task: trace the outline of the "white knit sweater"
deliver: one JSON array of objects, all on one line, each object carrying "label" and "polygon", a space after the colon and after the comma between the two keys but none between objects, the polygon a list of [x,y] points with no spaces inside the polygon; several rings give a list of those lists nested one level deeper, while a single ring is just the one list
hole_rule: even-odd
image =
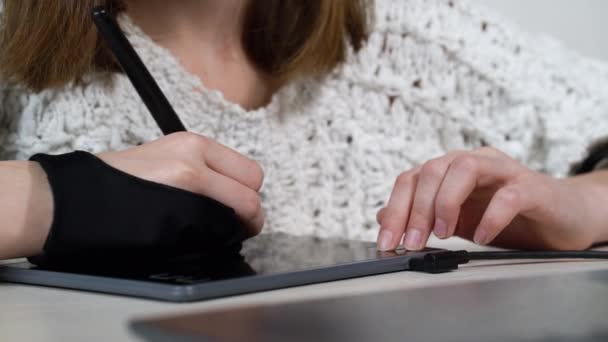
[{"label": "white knit sweater", "polygon": [[[247,111],[223,98],[221,93],[205,88],[197,78],[187,73],[171,53],[156,44],[124,16],[120,23],[189,130],[208,136],[260,162],[266,175],[261,194],[266,216],[266,231],[278,230],[302,234],[333,235],[373,240],[377,233],[376,212],[387,200],[397,175],[403,171],[454,149],[473,149],[486,144],[502,150],[532,168],[558,176],[564,175],[571,163],[581,158],[590,142],[608,132],[608,66],[567,51],[550,39],[529,36],[504,23],[503,19],[460,0],[376,0],[375,27],[365,47],[357,55],[351,52],[345,64],[323,77],[292,82],[275,94],[270,104],[256,111]],[[94,152],[121,149],[158,138],[160,132],[127,78],[114,74],[112,83],[103,82],[98,75],[91,75],[85,84],[34,94],[14,86],[3,85],[0,94],[0,142],[2,159],[24,159],[37,152],[60,153],[79,149]]]}]

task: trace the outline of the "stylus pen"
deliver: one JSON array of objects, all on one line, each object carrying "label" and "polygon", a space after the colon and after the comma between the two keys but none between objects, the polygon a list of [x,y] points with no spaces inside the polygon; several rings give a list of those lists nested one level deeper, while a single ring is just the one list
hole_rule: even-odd
[{"label": "stylus pen", "polygon": [[105,40],[114,55],[153,117],[157,124],[165,135],[180,131],[187,131],[177,115],[175,111],[139,56],[122,31],[116,21],[105,7],[100,6],[94,8],[91,13],[93,20],[101,35]]}]

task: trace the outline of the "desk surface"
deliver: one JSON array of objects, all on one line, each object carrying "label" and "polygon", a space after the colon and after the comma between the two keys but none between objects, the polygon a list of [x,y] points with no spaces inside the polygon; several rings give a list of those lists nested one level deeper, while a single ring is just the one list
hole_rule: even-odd
[{"label": "desk surface", "polygon": [[[127,325],[131,319],[138,318],[246,305],[290,302],[314,298],[349,295],[396,289],[415,288],[475,281],[475,280],[529,277],[544,274],[554,274],[602,269],[608,269],[608,261],[563,261],[559,262],[533,261],[493,261],[491,262],[475,262],[462,266],[460,270],[446,274],[434,275],[412,272],[402,272],[266,292],[214,300],[192,304],[175,304],[66,290],[0,283],[0,340],[17,341],[137,341],[136,337],[129,332]],[[482,250],[483,249],[457,238],[446,241],[431,240],[431,246],[452,249]]]}]

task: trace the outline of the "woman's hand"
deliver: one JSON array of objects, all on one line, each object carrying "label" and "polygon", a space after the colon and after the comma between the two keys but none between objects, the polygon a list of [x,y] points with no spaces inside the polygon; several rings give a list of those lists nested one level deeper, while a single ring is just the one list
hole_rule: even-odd
[{"label": "woman's hand", "polygon": [[584,249],[589,247],[596,238],[587,218],[589,201],[583,194],[581,183],[568,179],[560,180],[532,171],[498,150],[491,148],[482,148],[472,152],[452,152],[399,175],[387,206],[379,211],[377,218],[381,228],[378,238],[379,250],[390,250],[396,248],[404,237],[404,248],[411,250],[423,249],[432,230],[437,237],[444,239],[455,235],[474,241],[479,244],[491,244],[503,247],[527,249]]},{"label": "woman's hand", "polygon": [[234,209],[239,218],[246,224],[253,234],[259,233],[264,223],[264,217],[258,192],[263,184],[263,171],[259,164],[231,149],[203,136],[192,133],[181,132],[172,134],[149,143],[122,151],[102,153],[98,157],[115,168],[135,176],[146,180],[164,184],[206,196]]}]

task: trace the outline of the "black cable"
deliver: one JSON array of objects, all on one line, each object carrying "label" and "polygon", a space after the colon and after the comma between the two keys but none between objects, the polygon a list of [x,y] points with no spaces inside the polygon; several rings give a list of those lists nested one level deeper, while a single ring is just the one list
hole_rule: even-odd
[{"label": "black cable", "polygon": [[528,259],[608,259],[608,252],[604,251],[493,251],[471,252],[461,250],[459,251],[441,251],[429,253],[420,258],[412,258],[409,263],[409,269],[413,271],[417,271],[429,273],[439,273],[448,272],[457,269],[459,265],[465,264],[473,260],[505,260]]},{"label": "black cable", "polygon": [[492,260],[515,259],[608,259],[608,252],[602,251],[484,251],[480,252],[468,252],[468,260]]}]

